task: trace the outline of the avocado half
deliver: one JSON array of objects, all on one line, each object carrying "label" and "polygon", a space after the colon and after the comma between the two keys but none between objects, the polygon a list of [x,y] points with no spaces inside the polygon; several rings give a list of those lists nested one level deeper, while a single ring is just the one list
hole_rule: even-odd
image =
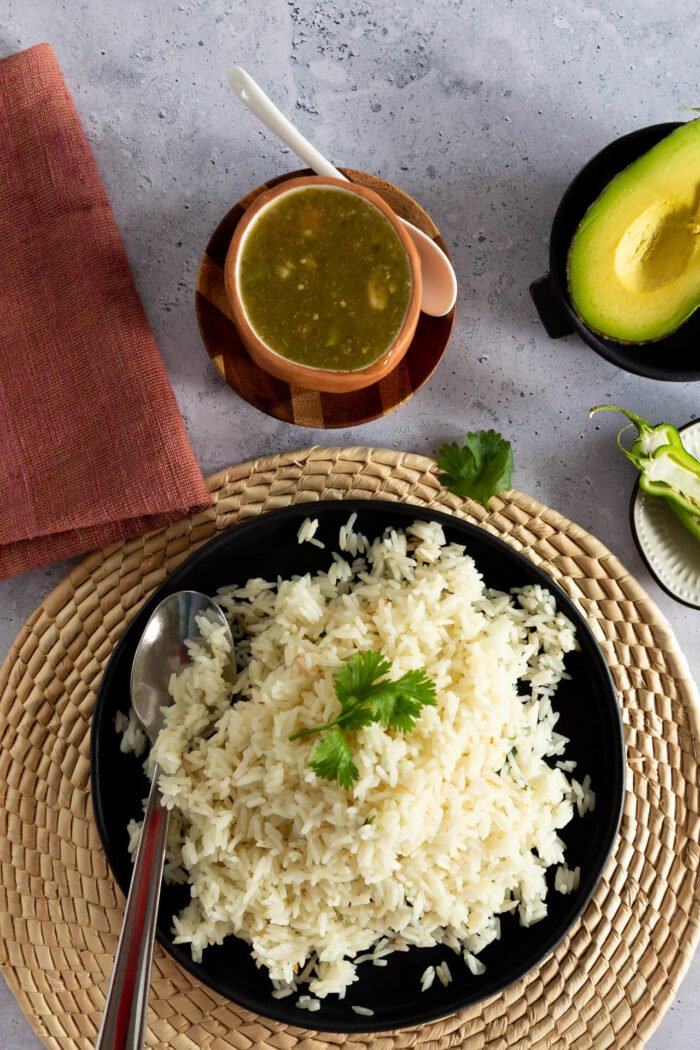
[{"label": "avocado half", "polygon": [[700,120],[694,120],[674,131],[617,176],[609,184],[584,215],[570,246],[567,263],[569,292],[575,311],[588,327],[616,341],[638,343],[661,339],[679,327],[700,305]]}]

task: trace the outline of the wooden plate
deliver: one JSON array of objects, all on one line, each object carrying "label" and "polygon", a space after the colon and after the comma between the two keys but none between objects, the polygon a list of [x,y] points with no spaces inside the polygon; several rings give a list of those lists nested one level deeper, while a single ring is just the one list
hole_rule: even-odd
[{"label": "wooden plate", "polygon": [[[203,342],[219,373],[240,396],[266,414],[296,425],[322,429],[351,427],[386,415],[411,398],[431,377],[446,350],[455,319],[455,310],[440,319],[421,313],[415,335],[407,353],[395,370],[379,382],[356,392],[341,394],[318,393],[290,385],[273,377],[257,366],[247,353],[238,334],[224,289],[223,265],[233,232],[245,210],[260,193],[283,182],[312,172],[306,169],[277,177],[251,191],[224,216],[211,237],[201,263],[196,289],[196,313]],[[350,180],[373,189],[401,216],[409,220],[435,240],[447,254],[447,248],[436,226],[418,203],[400,189],[375,176],[351,169],[341,169]]]}]

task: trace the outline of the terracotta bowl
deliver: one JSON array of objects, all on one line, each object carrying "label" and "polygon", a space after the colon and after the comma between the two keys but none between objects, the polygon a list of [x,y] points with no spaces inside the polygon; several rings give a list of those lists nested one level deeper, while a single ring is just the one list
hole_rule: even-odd
[{"label": "terracotta bowl", "polygon": [[[421,290],[421,273],[419,256],[411,238],[400,220],[378,194],[366,187],[332,178],[308,176],[290,180],[259,195],[245,213],[235,230],[224,264],[224,280],[226,292],[239,333],[247,350],[255,362],[267,372],[289,384],[321,392],[342,393],[361,389],[384,378],[404,357],[414,335],[420,312]],[[361,196],[372,203],[390,222],[405,249],[410,265],[412,280],[411,294],[403,323],[394,340],[379,358],[363,369],[352,371],[337,371],[300,364],[281,355],[261,340],[251,325],[241,299],[238,284],[238,265],[247,232],[265,207],[288,192],[307,187],[331,186]]]}]

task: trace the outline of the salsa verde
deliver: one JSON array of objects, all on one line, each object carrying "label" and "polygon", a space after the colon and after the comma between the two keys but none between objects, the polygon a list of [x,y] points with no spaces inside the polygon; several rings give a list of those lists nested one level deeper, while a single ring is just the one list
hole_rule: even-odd
[{"label": "salsa verde", "polygon": [[402,327],[411,296],[412,276],[408,254],[391,223],[374,204],[357,194],[332,187],[311,187],[289,191],[263,210],[246,235],[238,265],[238,285],[242,303],[252,328],[267,346],[288,359],[308,366],[339,371],[354,371],[368,366],[386,351]]}]

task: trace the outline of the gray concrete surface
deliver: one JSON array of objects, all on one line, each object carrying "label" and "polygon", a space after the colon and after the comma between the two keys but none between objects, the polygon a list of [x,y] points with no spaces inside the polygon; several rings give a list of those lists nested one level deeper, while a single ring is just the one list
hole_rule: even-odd
[{"label": "gray concrete surface", "polygon": [[[206,473],[252,456],[317,443],[378,445],[430,454],[468,429],[495,426],[514,441],[517,486],[591,530],[622,559],[668,616],[697,675],[698,614],[670,601],[650,578],[633,545],[627,516],[633,469],[614,451],[614,420],[586,421],[586,408],[603,401],[622,403],[649,417],[682,423],[698,414],[698,386],[657,383],[616,370],[573,338],[552,343],[539,325],[526,288],[546,267],[548,231],[560,195],[580,165],[615,136],[650,123],[687,118],[681,104],[698,105],[698,39],[695,5],[667,5],[649,0],[609,3],[434,0],[425,4],[371,0],[267,0],[263,3],[186,0],[57,2],[53,0],[5,0],[0,11],[0,55],[46,40],[54,45],[103,175],[142,295],[199,460]],[[235,62],[246,66],[297,124],[334,161],[373,171],[399,183],[426,206],[446,234],[461,285],[458,325],[448,354],[427,389],[393,416],[352,430],[323,433],[294,428],[259,415],[218,380],[200,344],[193,309],[193,285],[201,251],[218,219],[237,197],[267,177],[298,166],[238,105],[226,86],[226,68]],[[664,1021],[648,1045],[654,1050],[690,1050],[700,1045],[700,961],[697,956]],[[66,568],[58,565],[0,585],[0,656],[4,655],[21,624]],[[39,1045],[4,985],[0,982],[0,1048],[32,1050]]]}]

